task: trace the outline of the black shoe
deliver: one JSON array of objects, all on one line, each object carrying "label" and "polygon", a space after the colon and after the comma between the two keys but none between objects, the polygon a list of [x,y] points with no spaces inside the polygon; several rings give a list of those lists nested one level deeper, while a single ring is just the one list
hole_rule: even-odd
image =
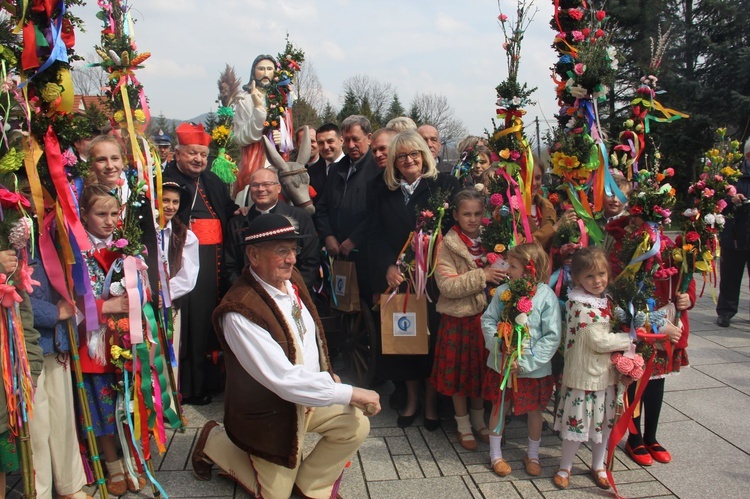
[{"label": "black shoe", "polygon": [[401,428],[406,428],[411,426],[414,422],[419,412],[418,409],[415,413],[409,416],[405,416],[399,415],[397,419],[397,425]]},{"label": "black shoe", "polygon": [[210,404],[212,400],[211,396],[207,395],[199,396],[185,398],[181,401],[183,405],[189,405],[202,406]]},{"label": "black shoe", "polygon": [[440,420],[438,419],[429,419],[425,417],[424,420],[424,426],[426,430],[432,432],[438,430],[441,426]]},{"label": "black shoe", "polygon": [[727,316],[719,315],[716,322],[719,327],[729,327],[730,323],[730,318]]}]

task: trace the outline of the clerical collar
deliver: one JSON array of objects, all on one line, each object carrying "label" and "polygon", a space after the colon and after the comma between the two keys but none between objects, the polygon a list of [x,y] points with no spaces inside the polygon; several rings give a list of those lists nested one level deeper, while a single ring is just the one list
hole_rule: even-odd
[{"label": "clerical collar", "polygon": [[267,214],[269,213],[277,206],[278,202],[278,200],[275,204],[266,210],[263,210],[257,207],[259,206],[255,205],[256,210],[261,214]]}]

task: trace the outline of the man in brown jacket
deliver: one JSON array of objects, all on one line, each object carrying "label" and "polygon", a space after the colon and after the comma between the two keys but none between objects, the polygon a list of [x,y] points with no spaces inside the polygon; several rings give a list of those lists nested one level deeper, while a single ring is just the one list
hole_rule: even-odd
[{"label": "man in brown jacket", "polygon": [[[323,329],[315,308],[295,264],[300,236],[286,217],[270,213],[259,216],[251,222],[244,234],[243,241],[250,264],[223,299],[213,316],[215,328],[224,349],[227,376],[224,427],[211,420],[203,427],[192,456],[193,471],[200,480],[211,479],[211,465],[216,464],[259,498],[288,498],[293,492],[304,497],[337,497],[338,482],[344,467],[369,433],[369,422],[360,408],[370,417],[380,411],[379,396],[376,392],[343,384],[331,370]],[[322,437],[310,454],[302,461],[304,438],[307,432],[319,433]]]}]

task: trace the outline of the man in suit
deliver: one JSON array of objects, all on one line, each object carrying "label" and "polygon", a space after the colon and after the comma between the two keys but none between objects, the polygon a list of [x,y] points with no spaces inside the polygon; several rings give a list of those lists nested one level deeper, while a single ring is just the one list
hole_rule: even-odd
[{"label": "man in suit", "polygon": [[417,132],[425,141],[437,165],[438,171],[442,173],[450,173],[453,166],[449,163],[440,160],[439,156],[442,146],[438,129],[428,123],[417,128]]},{"label": "man in suit", "polygon": [[371,298],[366,250],[367,224],[367,206],[366,202],[368,183],[381,172],[370,149],[371,134],[371,124],[365,116],[353,115],[345,119],[341,125],[346,156],[340,161],[331,166],[326,183],[324,195],[316,208],[318,231],[329,255],[346,257],[355,262],[360,293],[368,302]]},{"label": "man in suit", "polygon": [[325,188],[326,180],[332,164],[343,159],[344,155],[343,150],[343,140],[339,127],[333,123],[328,123],[323,125],[316,130],[314,135],[317,148],[320,159],[314,164],[308,165],[308,173],[310,177],[310,184],[317,193],[313,200],[314,205],[317,210],[317,205],[323,197]]},{"label": "man in suit", "polygon": [[371,148],[374,157],[380,169],[386,169],[388,149],[391,141],[398,132],[389,128],[382,128],[374,132],[372,138]]},{"label": "man in suit", "polygon": [[249,191],[253,204],[245,217],[236,217],[230,221],[228,230],[229,244],[225,246],[224,259],[230,283],[233,284],[241,276],[242,272],[248,261],[241,246],[242,241],[240,237],[243,228],[247,226],[256,218],[267,213],[273,213],[282,215],[292,220],[298,232],[306,237],[301,242],[300,252],[297,256],[295,265],[302,276],[309,291],[320,284],[320,245],[312,218],[305,210],[292,206],[279,199],[281,188],[277,174],[272,169],[262,169],[253,173],[250,178]]}]

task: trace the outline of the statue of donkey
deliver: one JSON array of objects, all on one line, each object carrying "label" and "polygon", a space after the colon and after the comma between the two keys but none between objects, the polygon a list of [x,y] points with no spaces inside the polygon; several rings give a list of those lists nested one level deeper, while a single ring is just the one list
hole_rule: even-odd
[{"label": "statue of donkey", "polygon": [[303,134],[296,162],[286,162],[281,156],[272,143],[264,135],[263,143],[267,159],[273,169],[277,172],[282,188],[282,193],[285,199],[295,206],[305,209],[312,216],[315,212],[315,208],[310,197],[309,184],[310,180],[305,166],[309,160],[311,152],[309,129],[306,125]]}]

